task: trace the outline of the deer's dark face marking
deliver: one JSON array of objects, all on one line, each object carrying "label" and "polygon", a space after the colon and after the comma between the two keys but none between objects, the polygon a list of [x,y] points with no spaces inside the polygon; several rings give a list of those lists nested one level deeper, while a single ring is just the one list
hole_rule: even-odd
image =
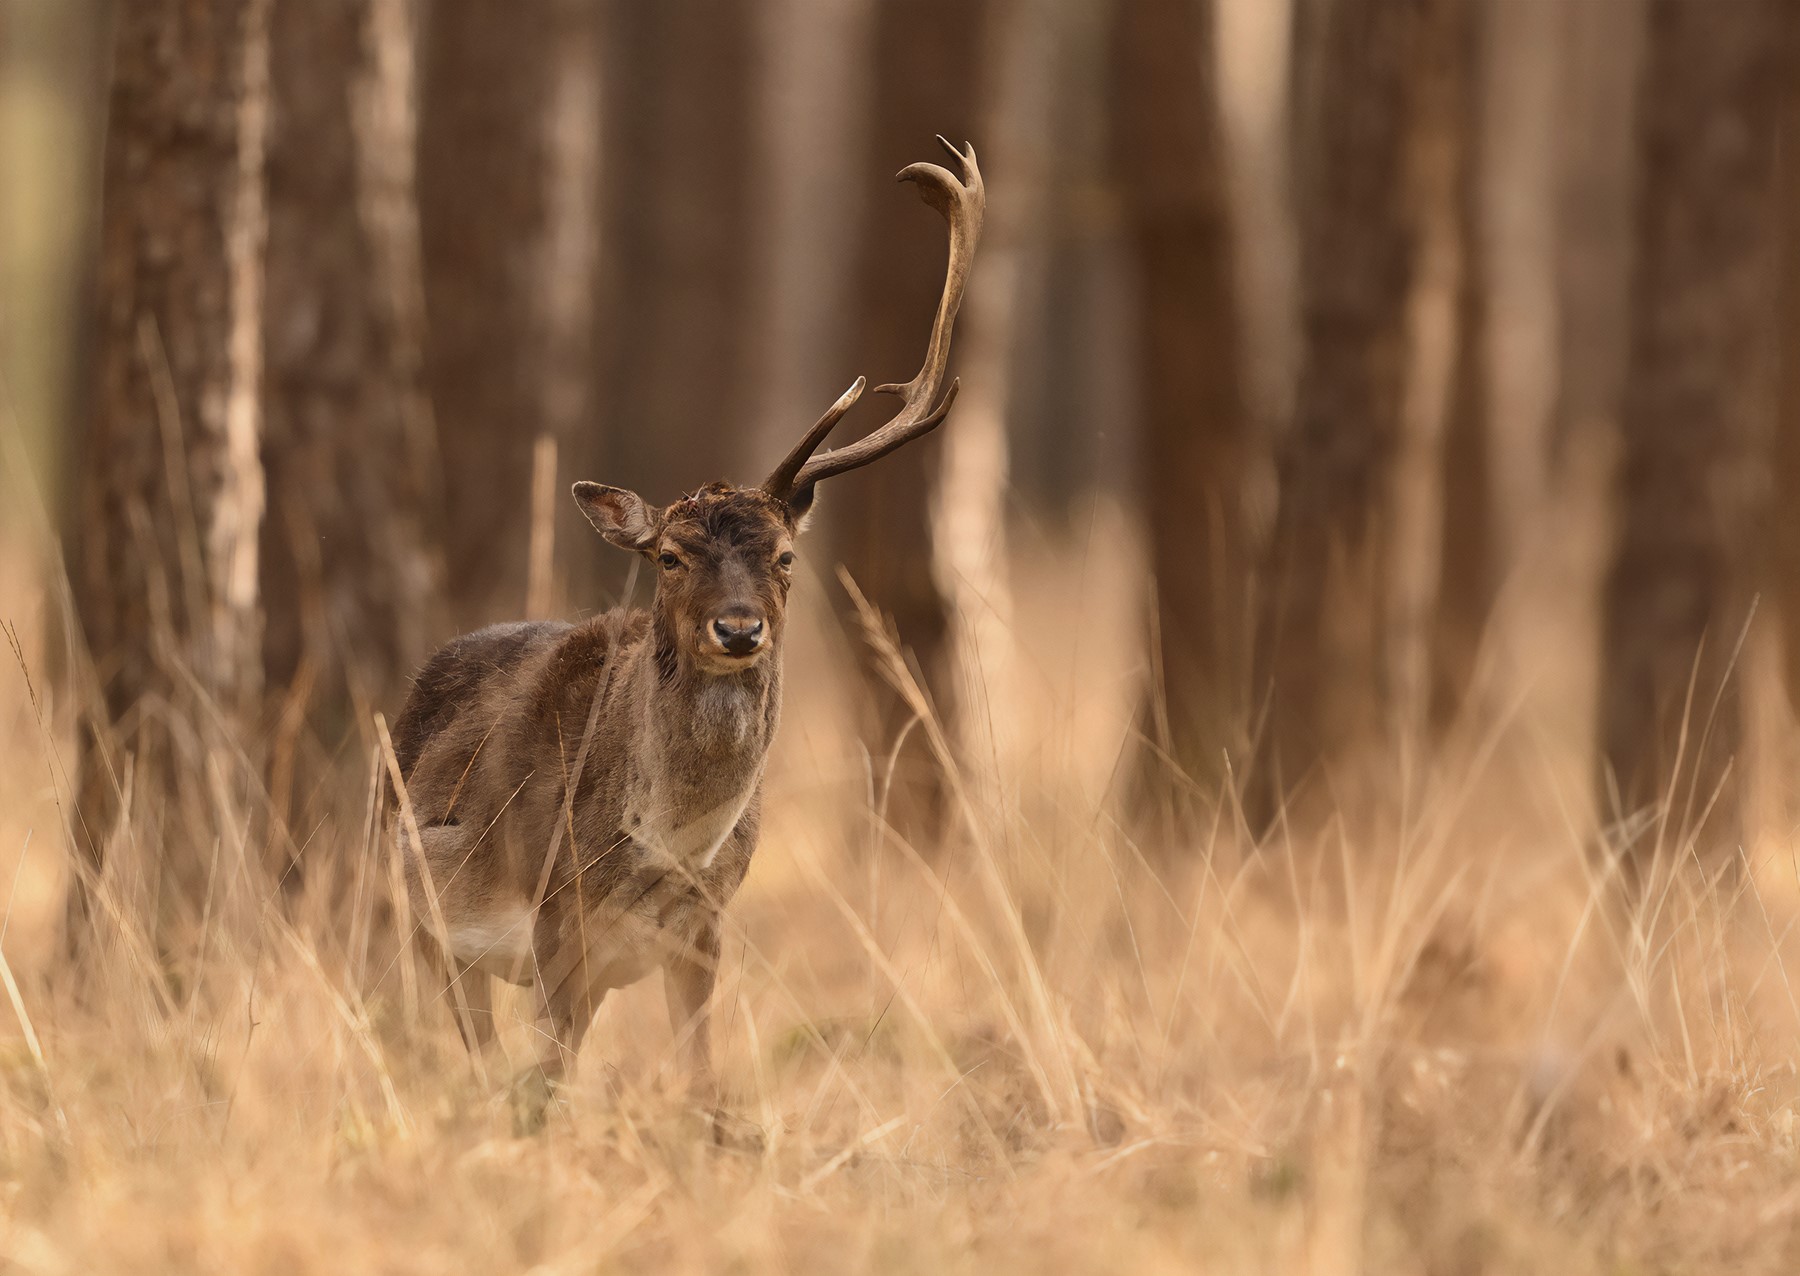
[{"label": "deer's dark face marking", "polygon": [[656,573],[655,617],[659,629],[677,649],[677,658],[708,674],[730,674],[749,669],[780,648],[793,563],[793,545],[803,518],[792,506],[757,489],[714,483],[660,510],[649,506],[634,494],[593,484],[576,484],[576,498],[589,518],[609,541],[644,555]]}]

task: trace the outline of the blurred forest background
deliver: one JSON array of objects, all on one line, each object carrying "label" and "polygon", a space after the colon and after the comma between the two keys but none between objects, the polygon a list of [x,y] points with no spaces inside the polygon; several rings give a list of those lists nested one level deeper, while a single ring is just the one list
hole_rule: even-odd
[{"label": "blurred forest background", "polygon": [[[1776,495],[1800,470],[1779,343],[1798,331],[1778,282],[1800,252],[1781,198],[1777,139],[1800,77],[1777,0],[1290,0],[602,3],[13,3],[6,11],[6,367],[12,479],[41,494],[72,586],[71,649],[91,652],[101,722],[128,743],[160,728],[145,705],[200,697],[268,758],[284,802],[301,752],[361,733],[435,644],[480,622],[585,610],[628,596],[632,570],[585,531],[564,493],[573,477],[599,477],[666,501],[714,476],[750,482],[852,375],[897,376],[917,357],[943,251],[926,213],[883,187],[938,131],[979,143],[995,210],[957,351],[968,394],[942,439],[828,490],[817,563],[841,563],[896,631],[941,715],[978,749],[1020,687],[1019,581],[1060,556],[1101,551],[1125,585],[1096,605],[1130,612],[1143,688],[1126,785],[1178,816],[1238,803],[1253,837],[1318,794],[1336,812],[1428,761],[1462,723],[1483,737],[1533,704],[1592,752],[1592,809],[1634,846],[1666,814],[1740,842],[1751,667],[1744,658],[1756,598],[1787,614],[1800,588],[1800,532]],[[1097,623],[1090,600],[1064,598],[1029,624],[1054,649]],[[905,713],[876,683],[861,739],[878,756],[895,747]],[[934,785],[929,755],[901,755],[894,800]]]},{"label": "blurred forest background", "polygon": [[[15,832],[58,830],[82,872],[113,874],[109,848],[135,847],[161,901],[206,933],[222,844],[285,881],[340,879],[362,828],[378,713],[396,714],[413,668],[450,635],[504,618],[580,615],[647,596],[650,582],[581,522],[568,484],[596,478],[664,503],[714,477],[754,483],[854,376],[897,381],[916,367],[942,278],[942,226],[892,175],[945,136],[978,148],[989,213],[952,360],[963,392],[946,427],[874,468],[825,483],[809,539],[772,808],[782,836],[816,824],[850,846],[832,881],[869,880],[857,945],[888,934],[874,861],[970,840],[990,813],[1023,1017],[998,1032],[1092,1061],[1106,1052],[1079,1012],[1060,1018],[1038,975],[1084,846],[1105,841],[1122,914],[1163,883],[1339,830],[1329,854],[1392,869],[1428,809],[1444,872],[1533,862],[1528,848],[1572,844],[1596,894],[1692,867],[1699,885],[1755,880],[1792,909],[1800,650],[1800,373],[1800,13],[1783,0],[0,0],[0,604],[23,678],[7,695]],[[1136,1103],[1069,1097],[1093,1126],[1158,1120],[1150,1082]],[[898,636],[899,659],[853,605],[839,565]],[[61,869],[43,869],[38,914],[57,915]],[[1652,964],[1665,952],[1639,931],[1621,946]],[[1171,1008],[1160,1047],[1180,1052]]]}]

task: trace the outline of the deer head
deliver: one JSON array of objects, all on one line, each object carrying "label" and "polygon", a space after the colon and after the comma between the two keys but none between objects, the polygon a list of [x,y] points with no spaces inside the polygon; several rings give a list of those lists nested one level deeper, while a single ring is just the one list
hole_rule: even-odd
[{"label": "deer head", "polygon": [[658,628],[681,662],[709,675],[742,672],[777,650],[782,634],[796,538],[805,527],[819,481],[867,465],[942,424],[956,398],[958,382],[945,383],[952,331],[967,281],[986,206],[984,188],[972,145],[957,148],[941,137],[937,138],[962,175],[930,163],[910,164],[897,178],[917,185],[923,199],[946,218],[950,234],[946,280],[922,367],[909,382],[876,386],[876,393],[898,396],[902,406],[887,422],[853,444],[818,453],[827,435],[860,399],[866,382],[860,377],[815,423],[761,485],[752,489],[714,482],[666,507],[655,507],[633,492],[587,482],[575,484],[574,496],[586,516],[608,542],[646,557],[657,570],[657,588],[653,611]]},{"label": "deer head", "polygon": [[633,492],[592,483],[577,483],[573,492],[585,515],[609,543],[641,554],[655,566],[657,584],[652,613],[663,645],[681,662],[708,674],[730,674],[748,669],[776,649],[781,635],[793,561],[793,543],[802,523],[789,507],[759,491],[714,482],[664,508],[653,507]]}]

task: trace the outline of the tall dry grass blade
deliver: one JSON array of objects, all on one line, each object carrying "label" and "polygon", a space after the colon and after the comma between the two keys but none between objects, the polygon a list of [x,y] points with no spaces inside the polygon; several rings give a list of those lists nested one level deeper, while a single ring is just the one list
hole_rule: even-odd
[{"label": "tall dry grass blade", "polygon": [[[433,938],[438,944],[446,967],[446,983],[453,1000],[454,1012],[469,1041],[476,1040],[474,1025],[465,990],[456,975],[449,927],[443,912],[409,794],[395,755],[385,716],[378,712],[372,720],[380,743],[381,755],[398,801],[407,843],[415,857],[423,894],[427,903]],[[486,1081],[485,1066],[478,1053],[471,1051],[470,1058],[478,1074]]]},{"label": "tall dry grass blade", "polygon": [[[1052,1007],[1052,999],[1039,957],[1025,934],[1017,903],[999,872],[991,844],[956,763],[948,740],[920,682],[900,652],[896,638],[847,572],[840,568],[840,580],[851,597],[884,676],[923,725],[934,754],[979,853],[976,859],[996,911],[1005,923],[1010,945],[1026,978],[1026,986],[1043,1042],[1050,1044],[1057,1067],[1057,1084],[1051,1108],[1058,1121],[1067,1120],[1082,1111],[1079,1078],[1061,1036],[1064,1026]],[[1021,1048],[1037,1049],[1038,1033],[1021,1041]]]},{"label": "tall dry grass blade", "polygon": [[66,1140],[70,1132],[67,1116],[56,1094],[56,1087],[45,1054],[4,949],[4,941],[10,926],[19,877],[24,868],[31,838],[28,832],[16,867],[3,919],[0,919],[0,976],[31,1055],[41,1076],[60,1131]]},{"label": "tall dry grass blade", "polygon": [[315,951],[297,934],[283,927],[281,934],[306,971],[315,979],[336,1013],[376,1072],[383,1099],[395,1128],[403,1134],[413,1134],[414,1126],[401,1101],[388,1062],[368,1022],[366,1014],[359,1014],[329,977],[319,962]]},{"label": "tall dry grass blade", "polygon": [[[955,1062],[932,1019],[908,987],[904,973],[896,969],[865,924],[821,867],[809,857],[801,856],[799,860],[813,878],[815,884],[845,920],[866,955],[877,965],[920,1030],[931,1053],[953,1085],[960,1082],[964,1074]],[[979,1106],[970,1098],[967,1102],[968,1113],[998,1166],[1006,1167],[1009,1160],[1002,1144]]]},{"label": "tall dry grass blade", "polygon": [[351,889],[351,902],[346,945],[351,987],[358,988],[365,986],[369,945],[373,928],[375,893],[370,866],[383,858],[380,853],[383,834],[384,789],[382,782],[386,770],[379,749],[371,751],[371,764],[366,775],[367,791],[362,829]]},{"label": "tall dry grass blade", "polygon": [[975,927],[957,902],[945,883],[907,840],[890,830],[888,841],[900,849],[930,889],[931,894],[951,921],[978,962],[995,994],[1004,1021],[1023,1051],[1028,1068],[1043,1100],[1050,1111],[1058,1111],[1058,1094],[1037,1052],[1032,1045],[1032,1035],[1014,1005],[1012,995]]}]

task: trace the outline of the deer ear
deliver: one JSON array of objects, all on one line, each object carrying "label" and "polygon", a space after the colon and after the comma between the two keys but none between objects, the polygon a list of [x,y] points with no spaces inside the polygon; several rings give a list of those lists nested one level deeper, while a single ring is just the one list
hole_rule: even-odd
[{"label": "deer ear", "polygon": [[641,553],[654,545],[659,531],[659,514],[638,495],[630,491],[590,482],[577,482],[573,488],[574,498],[588,520],[610,544]]},{"label": "deer ear", "polygon": [[786,502],[794,524],[794,533],[797,535],[805,531],[811,522],[815,507],[816,484],[808,484],[793,493]]}]

